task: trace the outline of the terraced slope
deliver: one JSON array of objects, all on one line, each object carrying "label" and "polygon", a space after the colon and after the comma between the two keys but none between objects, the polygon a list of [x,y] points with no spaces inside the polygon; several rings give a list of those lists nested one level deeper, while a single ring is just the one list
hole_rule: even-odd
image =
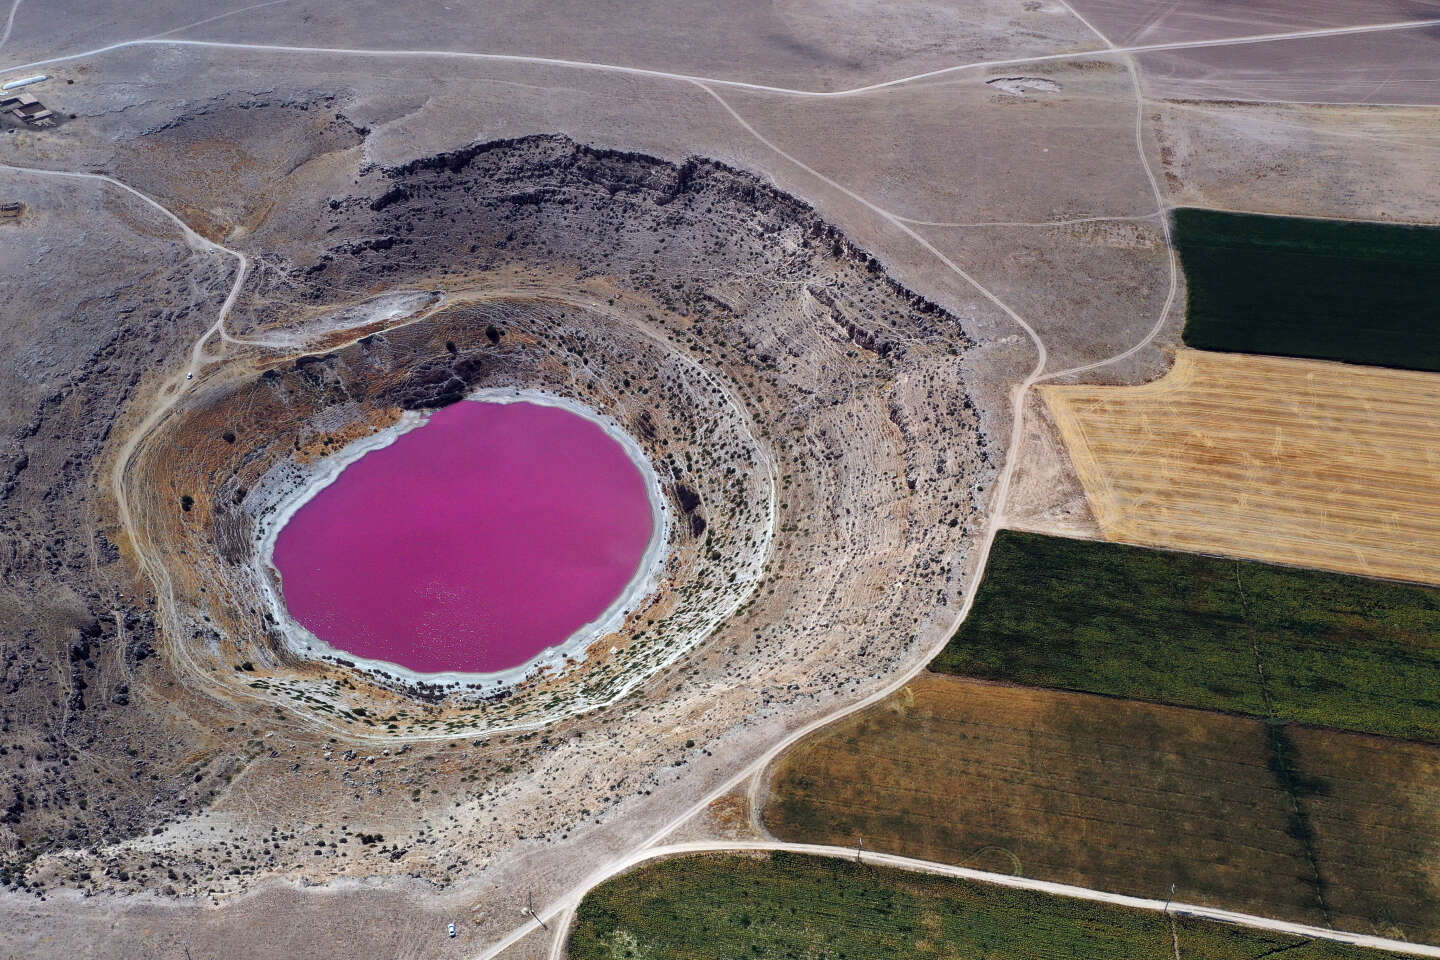
[{"label": "terraced slope", "polygon": [[1176,210],[1174,237],[1186,271],[1189,296],[1185,343],[1199,349],[1318,358],[1409,369],[1440,371],[1440,228],[1238,214],[1198,209]]},{"label": "terraced slope", "polygon": [[1440,584],[1440,377],[1416,372],[1359,368],[1312,361],[1181,350],[1169,376],[1138,387],[1048,386],[1040,388],[1061,432],[1104,536],[1120,542],[1223,554],[1381,577]]}]

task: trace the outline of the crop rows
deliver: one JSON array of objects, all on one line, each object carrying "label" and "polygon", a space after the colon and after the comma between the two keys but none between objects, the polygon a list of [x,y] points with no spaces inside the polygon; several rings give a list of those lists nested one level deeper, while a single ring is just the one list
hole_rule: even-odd
[{"label": "crop rows", "polygon": [[1231,555],[1358,574],[1435,583],[1440,581],[1440,485],[1434,479],[1440,466],[1440,377],[1412,372],[1358,368],[1300,360],[1181,351],[1169,376],[1139,387],[1048,386],[1042,391],[1063,436],[1105,537],[1122,542]]}]

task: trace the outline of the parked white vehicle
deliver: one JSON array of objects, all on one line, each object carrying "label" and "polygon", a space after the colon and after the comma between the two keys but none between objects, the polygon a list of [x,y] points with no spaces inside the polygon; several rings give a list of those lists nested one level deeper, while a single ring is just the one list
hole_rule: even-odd
[{"label": "parked white vehicle", "polygon": [[46,75],[35,75],[5,83],[0,89],[6,91],[17,89],[44,81],[50,78]]}]

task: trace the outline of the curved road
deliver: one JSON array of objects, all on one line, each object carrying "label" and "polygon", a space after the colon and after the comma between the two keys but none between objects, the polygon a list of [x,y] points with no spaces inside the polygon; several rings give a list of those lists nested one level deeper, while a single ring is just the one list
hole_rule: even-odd
[{"label": "curved road", "polygon": [[150,37],[127,40],[81,52],[0,68],[1,74],[87,58],[117,50],[140,46],[162,45],[278,53],[394,58],[465,59],[503,63],[520,63],[628,74],[634,76],[701,83],[753,91],[811,98],[850,97],[944,76],[963,70],[1041,63],[1113,55],[1254,44],[1405,30],[1440,25],[1440,18],[1435,18],[1320,29],[1119,47],[1111,45],[1098,49],[979,61],[949,66],[889,80],[836,91],[816,91],[598,62],[522,55],[427,49],[348,48],[196,40],[166,39],[170,34],[262,6],[268,6],[285,0],[270,1],[199,21]]}]

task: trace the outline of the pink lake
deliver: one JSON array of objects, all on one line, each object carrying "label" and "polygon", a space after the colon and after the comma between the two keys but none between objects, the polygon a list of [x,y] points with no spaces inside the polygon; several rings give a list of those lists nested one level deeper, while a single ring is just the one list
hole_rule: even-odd
[{"label": "pink lake", "polygon": [[336,480],[299,509],[279,533],[273,555],[290,615],[342,654],[391,663],[419,673],[490,673],[520,666],[603,615],[637,573],[652,536],[654,521],[645,479],[624,448],[593,421],[563,408],[527,402],[499,403],[461,401],[435,412],[427,423],[347,466]]}]

